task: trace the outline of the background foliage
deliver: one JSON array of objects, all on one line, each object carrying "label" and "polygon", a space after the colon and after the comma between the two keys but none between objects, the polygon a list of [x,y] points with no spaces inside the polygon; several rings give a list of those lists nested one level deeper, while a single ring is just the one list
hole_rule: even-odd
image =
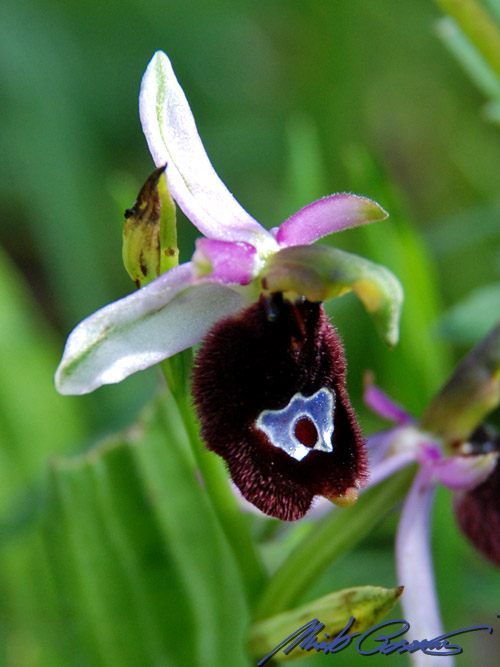
[{"label": "background foliage", "polygon": [[[1,160],[0,299],[0,657],[10,667],[41,665],[148,665],[245,664],[242,645],[248,614],[234,558],[204,492],[196,481],[189,449],[169,449],[164,430],[182,444],[185,434],[179,415],[166,399],[143,412],[138,427],[128,428],[156,392],[160,380],[156,368],[82,398],[59,397],[51,382],[67,333],[82,317],[133,289],[121,263],[121,218],[153,166],[138,121],[137,98],[141,75],[156,48],[167,51],[190,101],[209,155],[225,183],[252,214],[269,228],[321,194],[347,190],[375,198],[391,213],[390,221],[336,237],[336,244],[389,266],[403,281],[407,296],[400,347],[387,352],[358,303],[347,295],[329,306],[347,347],[350,392],[367,434],[382,425],[361,404],[361,383],[364,370],[374,369],[379,384],[417,415],[457,360],[500,314],[500,133],[495,108],[496,82],[466,50],[430,0],[342,0],[305,3],[295,0],[129,1],[9,0],[0,7]],[[482,561],[456,530],[444,490],[435,513],[434,548],[445,627],[451,629],[495,621],[500,592],[497,573]],[[389,517],[347,558],[335,564],[316,582],[307,599],[353,584],[396,585],[392,556],[395,516]],[[251,519],[266,565],[272,570],[309,529],[307,520],[291,528]],[[489,666],[500,651],[499,639],[468,636],[467,648]],[[197,232],[180,217],[181,260],[189,259]],[[338,664],[357,664],[352,654],[336,659]],[[461,70],[446,44],[463,56]],[[500,16],[499,2],[484,3]]]}]

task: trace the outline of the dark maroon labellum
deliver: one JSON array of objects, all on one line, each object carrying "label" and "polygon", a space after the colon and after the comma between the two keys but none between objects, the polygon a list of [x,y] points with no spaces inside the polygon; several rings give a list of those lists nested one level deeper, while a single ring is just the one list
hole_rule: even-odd
[{"label": "dark maroon labellum", "polygon": [[[488,559],[500,567],[500,466],[498,462],[492,472],[484,482],[470,491],[460,493],[455,495],[455,511],[458,523],[461,529],[478,550]],[[500,435],[487,427],[480,426],[470,439],[475,454],[481,454],[493,451],[500,451]]]},{"label": "dark maroon labellum", "polygon": [[366,460],[363,439],[345,388],[346,368],[342,345],[335,329],[329,322],[321,305],[304,300],[292,304],[278,295],[271,297],[261,296],[259,301],[237,315],[218,322],[203,342],[195,360],[193,375],[193,396],[201,427],[201,433],[207,447],[224,458],[232,478],[244,497],[265,513],[283,520],[297,520],[307,512],[315,495],[323,495],[340,504],[352,503],[366,476]]}]

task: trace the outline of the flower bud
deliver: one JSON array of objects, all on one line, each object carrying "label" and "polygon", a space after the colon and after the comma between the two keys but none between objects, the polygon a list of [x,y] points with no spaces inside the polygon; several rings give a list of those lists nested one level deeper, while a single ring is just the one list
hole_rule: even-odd
[{"label": "flower bud", "polygon": [[[311,620],[318,619],[319,632],[313,633],[321,641],[336,643],[334,639],[348,627],[347,635],[363,632],[380,621],[398,601],[404,590],[402,586],[390,589],[367,585],[338,591],[314,600],[296,608],[254,623],[250,628],[249,637],[249,651],[257,658],[262,658],[258,664],[265,664],[268,660],[283,662],[304,656],[299,646],[304,637],[311,634],[311,630],[306,630],[302,635],[296,631],[306,624],[312,625]],[[350,644],[349,637],[344,637],[337,644],[338,651]]]},{"label": "flower bud", "polygon": [[168,191],[165,176],[165,167],[156,168],[148,178],[140,191],[134,206],[125,212],[125,222],[123,232],[123,242],[122,255],[124,264],[127,271],[137,287],[141,287],[154,279],[178,263],[178,251],[176,241],[176,218],[175,205]]}]

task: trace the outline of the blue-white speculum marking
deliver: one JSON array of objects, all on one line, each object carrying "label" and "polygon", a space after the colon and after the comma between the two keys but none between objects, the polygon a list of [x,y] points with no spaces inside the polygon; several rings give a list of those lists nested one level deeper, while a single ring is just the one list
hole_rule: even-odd
[{"label": "blue-white speculum marking", "polygon": [[309,397],[304,396],[300,393],[296,393],[285,407],[279,410],[263,410],[255,422],[255,426],[266,434],[271,444],[281,449],[298,461],[302,460],[313,450],[328,452],[333,452],[332,438],[334,431],[335,392],[324,387]]}]

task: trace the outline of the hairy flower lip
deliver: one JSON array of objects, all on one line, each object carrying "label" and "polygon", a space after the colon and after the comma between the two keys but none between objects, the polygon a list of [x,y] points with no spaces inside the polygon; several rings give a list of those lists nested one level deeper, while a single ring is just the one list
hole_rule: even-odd
[{"label": "hairy flower lip", "polygon": [[500,485],[500,466],[498,462],[491,475],[481,484],[468,491],[455,494],[454,501],[454,509],[458,524],[463,532],[482,555],[495,565],[500,566],[500,542],[498,538],[500,534],[500,506],[498,490]]},{"label": "hairy flower lip", "polygon": [[[329,322],[321,305],[302,300],[294,304],[278,297],[261,296],[259,301],[238,314],[217,323],[200,346],[193,365],[192,392],[204,442],[209,449],[224,458],[232,479],[246,499],[268,515],[284,520],[296,521],[308,511],[315,496],[324,496],[341,505],[351,505],[357,498],[358,489],[364,484],[366,477],[364,442],[345,387],[346,367],[342,346],[336,330]],[[320,448],[296,435],[295,427],[304,416],[313,422]]]}]

